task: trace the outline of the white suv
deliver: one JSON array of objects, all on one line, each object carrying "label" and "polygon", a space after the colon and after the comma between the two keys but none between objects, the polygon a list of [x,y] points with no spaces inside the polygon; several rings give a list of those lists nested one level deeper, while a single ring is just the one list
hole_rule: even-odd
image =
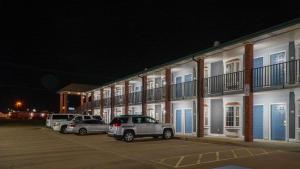
[{"label": "white suv", "polygon": [[66,129],[68,125],[69,124],[73,122],[78,122],[84,120],[90,120],[92,119],[101,120],[103,119],[99,116],[95,115],[77,115],[73,117],[66,120],[54,123],[53,128],[54,131],[58,131],[65,134],[66,132],[67,134]]},{"label": "white suv", "polygon": [[47,117],[46,122],[46,126],[52,128],[55,123],[65,121],[68,119],[74,118],[77,114],[68,114],[61,113],[57,114],[49,114]]},{"label": "white suv", "polygon": [[140,115],[121,115],[123,116],[115,117],[110,124],[108,135],[111,136],[115,137],[116,139],[120,140],[124,139],[124,141],[129,142],[133,141],[135,137],[147,137],[151,136],[156,138],[161,136],[165,139],[169,139],[173,137],[174,135],[174,129],[172,125],[170,124],[162,124],[157,121],[151,117]]}]

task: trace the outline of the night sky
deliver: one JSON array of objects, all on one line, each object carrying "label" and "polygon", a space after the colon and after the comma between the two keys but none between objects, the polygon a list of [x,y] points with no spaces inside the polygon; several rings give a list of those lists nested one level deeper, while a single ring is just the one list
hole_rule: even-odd
[{"label": "night sky", "polygon": [[296,18],[300,17],[300,4],[282,3],[278,3],[278,6],[266,6],[261,3],[247,6],[247,2],[254,1],[241,1],[240,6],[227,3],[225,6],[217,1],[208,1],[212,3],[182,3],[183,1],[158,1],[142,0],[133,2],[125,1],[117,2],[109,1],[93,3],[89,1],[61,1],[49,3],[44,1],[26,2],[0,1],[1,20],[0,71],[0,111],[6,111],[7,107],[12,107],[15,101],[19,99],[25,101],[26,107],[51,110],[58,110],[59,98],[55,91],[71,82],[100,85],[104,83],[141,70],[181,57],[212,46],[213,42],[217,40],[224,42]]}]

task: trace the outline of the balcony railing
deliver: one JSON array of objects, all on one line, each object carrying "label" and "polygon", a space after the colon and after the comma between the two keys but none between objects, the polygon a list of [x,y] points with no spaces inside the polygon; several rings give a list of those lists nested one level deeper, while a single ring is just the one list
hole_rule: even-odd
[{"label": "balcony railing", "polygon": [[113,101],[115,101],[115,105],[118,106],[122,106],[124,103],[124,95],[117,95],[119,96],[115,96],[115,100]]},{"label": "balcony railing", "polygon": [[111,98],[104,98],[104,105],[102,105],[106,108],[109,108],[111,105]]},{"label": "balcony railing", "polygon": [[212,96],[219,95],[239,93],[243,92],[244,86],[244,71],[239,71],[237,72],[229,73],[221,75],[204,78],[205,91],[205,95],[208,96]]},{"label": "balcony railing", "polygon": [[190,81],[182,83],[174,84],[171,85],[171,96],[172,100],[176,100],[189,98],[197,96],[196,95],[196,90],[197,82],[196,80],[194,81]]},{"label": "balcony railing", "polygon": [[256,68],[253,69],[253,86],[255,91],[280,88],[285,88],[296,85],[299,85],[300,81],[300,67],[299,69],[300,64],[300,60],[294,60],[286,62],[265,66]]},{"label": "balcony railing", "polygon": [[165,96],[165,87],[161,87],[157,88],[149,89],[147,91],[147,102],[158,102],[163,100]]},{"label": "balcony railing", "polygon": [[142,102],[142,92],[140,91],[137,92],[129,93],[129,104],[132,105],[137,104],[141,104]]}]

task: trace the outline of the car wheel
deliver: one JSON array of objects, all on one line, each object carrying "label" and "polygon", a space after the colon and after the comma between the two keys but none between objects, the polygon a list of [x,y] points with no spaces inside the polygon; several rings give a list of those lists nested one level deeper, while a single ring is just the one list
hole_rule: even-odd
[{"label": "car wheel", "polygon": [[82,135],[86,135],[87,134],[87,130],[83,128],[82,127],[79,131],[79,134]]},{"label": "car wheel", "polygon": [[131,131],[126,131],[124,135],[124,137],[123,137],[125,142],[132,142],[134,139],[134,133]]},{"label": "car wheel", "polygon": [[163,134],[163,138],[166,139],[171,139],[173,136],[172,130],[168,129],[167,129],[165,130],[164,130]]},{"label": "car wheel", "polygon": [[60,132],[64,134],[66,134],[66,130],[67,126],[62,126]]}]

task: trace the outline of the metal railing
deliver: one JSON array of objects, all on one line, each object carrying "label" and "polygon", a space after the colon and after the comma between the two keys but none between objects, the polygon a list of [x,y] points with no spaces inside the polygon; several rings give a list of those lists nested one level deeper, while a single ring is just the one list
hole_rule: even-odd
[{"label": "metal railing", "polygon": [[94,100],[93,102],[92,100],[92,105],[90,105],[94,108],[99,108],[100,106],[100,100]]},{"label": "metal railing", "polygon": [[103,107],[107,108],[111,106],[111,98],[105,98],[103,99],[104,103]]},{"label": "metal railing", "polygon": [[196,96],[197,82],[195,79],[194,81],[190,81],[176,84],[172,84],[171,87],[171,98],[174,100],[189,98]]},{"label": "metal railing", "polygon": [[292,85],[298,84],[300,81],[300,60],[292,60],[290,61],[276,64],[255,68],[253,70],[253,84],[254,90],[263,90],[267,88],[283,88],[288,87]]},{"label": "metal railing", "polygon": [[115,100],[113,101],[115,101],[115,105],[118,106],[122,106],[124,103],[124,97],[126,96],[122,95],[117,95],[119,96],[115,96]]},{"label": "metal railing", "polygon": [[164,86],[162,87],[150,89],[147,90],[147,102],[158,102],[163,100],[165,96],[165,88]]},{"label": "metal railing", "polygon": [[137,92],[129,93],[129,104],[133,105],[136,104],[141,104],[142,102],[142,92],[140,91]]},{"label": "metal railing", "polygon": [[205,95],[220,95],[232,93],[236,93],[243,92],[244,88],[244,71],[239,71],[237,72],[229,73],[221,75],[204,78]]}]

